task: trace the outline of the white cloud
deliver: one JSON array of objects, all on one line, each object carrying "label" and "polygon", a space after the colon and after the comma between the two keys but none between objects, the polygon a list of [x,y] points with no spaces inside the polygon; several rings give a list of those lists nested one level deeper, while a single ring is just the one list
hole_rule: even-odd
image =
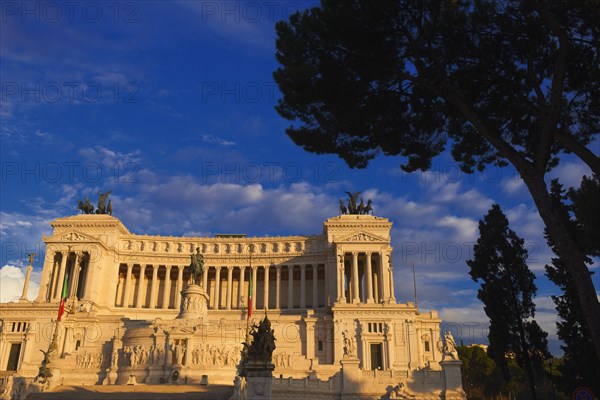
[{"label": "white cloud", "polygon": [[585,175],[590,176],[592,175],[591,170],[587,165],[582,162],[575,162],[563,161],[548,174],[548,181],[554,178],[558,178],[559,180],[566,188],[571,187],[579,187],[583,176]]},{"label": "white cloud", "polygon": [[[13,301],[17,301],[21,297],[25,280],[25,268],[8,265],[4,265],[0,270],[0,303]],[[30,301],[34,300],[38,293],[39,289],[39,273],[34,274],[32,271],[27,296]]]},{"label": "white cloud", "polygon": [[525,185],[523,180],[518,177],[511,177],[513,178],[508,178],[502,181],[501,185],[504,193],[510,196],[515,196],[520,195],[526,193],[527,189]]},{"label": "white cloud", "polygon": [[202,140],[207,143],[214,144],[216,144],[224,146],[230,146],[235,145],[235,142],[226,140],[222,138],[212,135],[204,134],[206,135],[202,135]]},{"label": "white cloud", "polygon": [[42,241],[42,235],[48,235],[51,231],[50,220],[43,216],[27,215],[15,213],[0,212],[0,237],[2,241],[1,257],[0,263],[15,265],[24,265],[30,252],[38,254],[38,260],[43,260],[43,255],[45,251],[45,246]]},{"label": "white cloud", "polygon": [[128,165],[134,165],[138,167],[142,160],[141,152],[139,149],[126,153],[124,153],[109,149],[100,145],[95,145],[97,146],[81,148],[78,153],[89,162],[98,163],[109,170],[102,172],[114,171],[116,167],[125,168]]}]

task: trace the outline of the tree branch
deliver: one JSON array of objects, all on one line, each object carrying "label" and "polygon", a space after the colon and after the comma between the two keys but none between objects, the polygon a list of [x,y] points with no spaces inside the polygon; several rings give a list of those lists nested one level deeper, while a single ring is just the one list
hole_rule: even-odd
[{"label": "tree branch", "polygon": [[557,124],[560,118],[566,67],[567,63],[568,47],[568,38],[565,32],[560,25],[548,11],[536,2],[530,1],[534,9],[538,11],[543,21],[558,38],[559,46],[552,81],[549,107],[542,128],[541,137],[539,146],[535,161],[536,169],[543,173],[546,169],[550,156],[556,130]]},{"label": "tree branch", "polygon": [[590,150],[585,146],[577,141],[574,137],[567,133],[559,130],[556,134],[557,141],[570,151],[576,155],[586,164],[591,168],[592,172],[598,176],[600,176],[600,157],[597,156]]}]

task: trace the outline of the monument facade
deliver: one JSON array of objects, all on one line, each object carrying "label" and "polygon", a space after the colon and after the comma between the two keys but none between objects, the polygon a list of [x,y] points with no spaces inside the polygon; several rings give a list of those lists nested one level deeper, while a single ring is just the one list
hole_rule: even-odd
[{"label": "monument facade", "polygon": [[[463,399],[460,368],[452,343],[442,340],[441,321],[436,311],[420,312],[412,302],[398,303],[394,286],[390,239],[391,223],[385,218],[364,214],[345,214],[327,219],[319,236],[249,237],[242,235],[216,235],[212,237],[182,237],[139,235],[130,232],[120,220],[108,214],[85,214],[53,220],[53,234],[44,238],[46,252],[39,293],[35,300],[4,304],[0,308],[0,375],[3,391],[19,382],[25,385],[36,381],[43,360],[51,375],[42,383],[47,386],[108,384],[233,383],[246,335],[249,286],[252,290],[252,321],[257,321],[267,315],[277,344],[272,354],[273,373],[272,398],[293,398],[295,392],[305,398],[350,398]],[[53,338],[55,351],[45,355]],[[56,321],[61,302],[65,313]]]}]

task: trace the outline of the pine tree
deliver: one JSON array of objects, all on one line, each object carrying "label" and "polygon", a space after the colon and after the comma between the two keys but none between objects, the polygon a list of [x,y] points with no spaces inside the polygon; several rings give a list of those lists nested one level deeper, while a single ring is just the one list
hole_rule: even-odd
[{"label": "pine tree", "polygon": [[547,335],[533,319],[535,315],[535,305],[532,301],[537,289],[534,283],[535,277],[526,264],[528,253],[524,246],[524,240],[519,237],[509,228],[509,224],[499,205],[494,204],[479,225],[480,236],[474,247],[474,259],[466,261],[471,269],[470,274],[473,280],[482,283],[477,296],[484,304],[484,309],[490,320],[488,354],[502,370],[506,381],[510,380],[510,373],[506,357],[513,353],[517,362],[526,372],[532,399],[536,400],[535,377],[542,371],[543,361],[549,354],[547,350]]},{"label": "pine tree", "polygon": [[[600,392],[600,384],[597,378],[600,374],[600,361],[595,353],[590,351],[592,344],[576,293],[573,279],[560,258],[552,258],[552,265],[546,265],[546,274],[550,280],[560,287],[563,293],[559,296],[552,296],[558,313],[562,320],[557,323],[557,335],[565,344],[560,346],[564,352],[563,361],[559,367],[561,377],[558,383],[560,389],[566,393],[572,393],[577,387],[588,386],[596,393]],[[555,179],[551,184],[551,193],[556,203],[556,207],[569,216],[571,234],[578,238],[577,242],[582,251],[590,255],[598,255],[598,232],[600,228],[596,208],[600,198],[600,185],[598,179],[584,177],[580,189],[571,188],[566,195],[561,184]],[[550,248],[555,249],[553,243],[546,234]]]}]

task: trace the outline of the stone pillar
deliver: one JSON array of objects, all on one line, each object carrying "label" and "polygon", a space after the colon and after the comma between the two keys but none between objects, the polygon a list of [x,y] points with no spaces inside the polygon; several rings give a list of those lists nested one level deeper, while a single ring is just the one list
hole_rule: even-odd
[{"label": "stone pillar", "polygon": [[390,300],[391,304],[396,302],[395,296],[393,272],[393,268],[390,262],[388,267],[389,275],[389,286]]},{"label": "stone pillar", "polygon": [[56,282],[54,286],[53,300],[60,300],[62,290],[64,283],[65,271],[66,273],[67,260],[69,256],[69,252],[62,252],[62,257],[61,259],[59,273]]},{"label": "stone pillar", "polygon": [[133,265],[132,263],[128,263],[127,266],[127,271],[126,278],[124,284],[124,293],[123,298],[122,307],[127,308],[129,307],[129,300],[131,288],[131,280]]},{"label": "stone pillar", "polygon": [[135,307],[139,309],[143,307],[145,302],[142,296],[143,296],[145,280],[145,271],[146,265],[140,265],[140,269],[138,283],[138,288],[137,295],[135,301]]},{"label": "stone pillar", "polygon": [[302,309],[306,308],[306,266],[307,265],[304,264],[300,265],[301,272],[300,289],[300,308]]},{"label": "stone pillar", "polygon": [[256,296],[257,286],[257,275],[258,267],[254,266],[250,268],[252,268],[252,277],[251,275],[252,283],[252,291],[253,307],[256,311],[257,307],[257,300],[258,300]]},{"label": "stone pillar", "polygon": [[339,302],[342,303],[346,303],[345,290],[345,257],[344,253],[340,253],[338,256],[337,280],[338,284]]},{"label": "stone pillar", "polygon": [[366,303],[372,303],[374,302],[373,295],[372,272],[372,262],[371,258],[372,254],[371,252],[367,252],[366,255],[366,284],[367,288],[366,297]]},{"label": "stone pillar", "polygon": [[80,262],[80,261],[82,254],[80,251],[76,251],[78,252],[75,252],[75,257],[73,266],[72,270],[73,274],[71,277],[71,285],[70,290],[69,297],[76,297],[78,282],[79,282]]},{"label": "stone pillar", "polygon": [[162,303],[161,305],[162,309],[169,309],[171,284],[170,275],[172,266],[171,265],[167,265],[166,267],[165,265],[165,273],[164,286]]},{"label": "stone pillar", "polygon": [[183,278],[184,266],[180,265],[178,267],[178,276],[176,286],[175,305],[175,309],[180,309],[183,283]]},{"label": "stone pillar", "polygon": [[153,265],[153,272],[152,276],[151,287],[150,304],[149,308],[153,309],[156,308],[157,300],[158,278],[158,271],[159,265]]},{"label": "stone pillar", "polygon": [[227,294],[226,303],[226,309],[229,310],[231,309],[232,294],[233,284],[233,266],[227,266],[228,274],[227,281],[227,285],[226,296]]},{"label": "stone pillar", "polygon": [[352,269],[351,273],[352,273],[351,279],[352,289],[352,303],[360,303],[359,293],[359,289],[358,262],[358,252],[352,252]]},{"label": "stone pillar", "polygon": [[313,266],[313,272],[312,277],[313,275],[312,284],[312,290],[313,294],[312,299],[312,307],[313,309],[318,308],[319,304],[318,303],[318,265],[316,262]]},{"label": "stone pillar", "polygon": [[[58,276],[60,272],[60,266],[61,262],[57,260],[59,260],[57,256],[60,252],[55,251],[53,261],[53,268],[49,276],[48,292],[47,292],[45,297],[46,301],[50,302],[54,299],[54,295],[55,289],[58,284]],[[41,297],[38,301],[42,301]]]},{"label": "stone pillar", "polygon": [[373,270],[373,277],[374,287],[373,294],[374,298],[374,302],[379,303],[380,301],[380,292],[379,288],[380,284],[380,278],[376,268],[374,272]]},{"label": "stone pillar", "polygon": [[458,360],[446,360],[439,362],[442,368],[443,380],[443,386],[442,395],[446,398],[465,398],[465,394],[462,387],[461,368],[462,361]]},{"label": "stone pillar", "polygon": [[280,303],[280,296],[281,276],[281,266],[277,264],[276,269],[276,286],[275,297],[276,295],[275,307],[276,309],[280,309],[281,304]]},{"label": "stone pillar", "polygon": [[216,265],[215,270],[215,290],[214,309],[218,310],[219,308],[220,310],[220,288],[221,284],[220,279],[220,273],[221,267]]},{"label": "stone pillar", "polygon": [[240,269],[239,287],[238,290],[238,308],[240,308],[241,309],[243,305],[244,293],[245,271],[245,267],[243,265]]},{"label": "stone pillar", "polygon": [[316,358],[315,353],[315,324],[318,319],[310,317],[305,317],[304,320],[305,324],[306,344],[306,358],[310,360]]},{"label": "stone pillar", "polygon": [[207,288],[208,282],[208,272],[210,267],[206,266],[204,267],[203,280],[203,289],[206,291],[204,292],[208,291],[208,286]]},{"label": "stone pillar", "polygon": [[379,252],[379,270],[380,292],[380,301],[387,302],[388,300],[386,285],[387,280],[386,277],[388,276],[386,272],[384,264],[386,260],[385,259],[383,252]]},{"label": "stone pillar", "polygon": [[271,361],[249,361],[246,365],[247,380],[246,387],[246,393],[245,400],[266,400],[272,398],[272,372],[275,368]]},{"label": "stone pillar", "polygon": [[267,310],[269,309],[269,272],[270,266],[265,264],[264,269],[264,280],[263,297],[264,309]]},{"label": "stone pillar", "polygon": [[83,295],[83,300],[92,300],[95,296],[92,295],[92,289],[96,283],[94,282],[96,263],[95,258],[99,256],[97,250],[93,255],[91,251],[88,253],[86,269],[85,278],[85,283]]},{"label": "stone pillar", "polygon": [[[35,300],[37,302],[46,302],[48,298],[51,284],[50,281],[50,276],[52,272],[56,267],[54,259],[54,256],[52,256],[52,269],[49,267],[43,268],[41,278],[38,294]],[[48,255],[55,252],[51,248],[47,248],[47,253]],[[44,261],[44,267],[45,267],[46,263]]]},{"label": "stone pillar", "polygon": [[294,308],[293,297],[293,265],[288,265],[288,309],[290,309]]},{"label": "stone pillar", "polygon": [[[31,264],[29,264],[26,269],[26,275],[22,294],[19,300],[20,301],[24,301],[24,302],[28,301],[27,296],[28,289],[30,281],[30,278],[31,272],[33,268]],[[40,286],[40,291],[42,290],[42,286]]]}]

